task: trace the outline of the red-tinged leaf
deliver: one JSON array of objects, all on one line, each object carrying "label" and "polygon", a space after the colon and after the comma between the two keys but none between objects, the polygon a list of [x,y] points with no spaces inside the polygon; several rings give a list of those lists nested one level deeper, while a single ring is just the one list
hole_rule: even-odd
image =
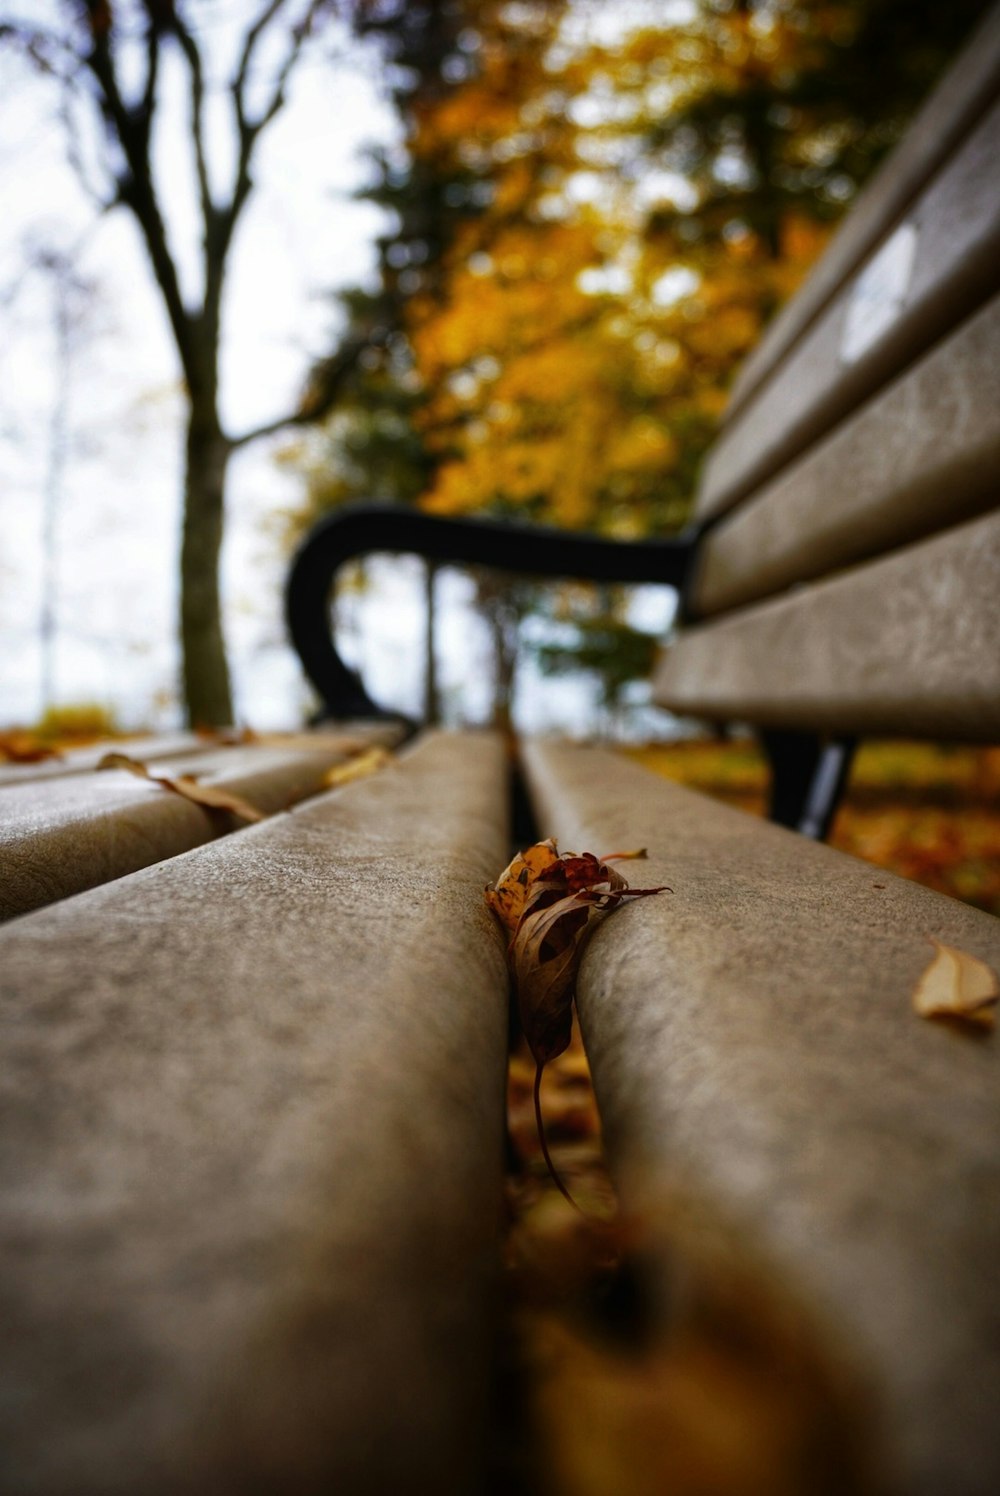
[{"label": "red-tinged leaf", "polygon": [[[555,842],[547,839],[518,854],[485,894],[487,903],[510,937],[508,953],[522,1030],[536,1066],[534,1102],[540,1144],[547,1165],[558,1188],[573,1203],[549,1156],[541,1115],[540,1082],[545,1063],[562,1053],[570,1043],[577,971],[588,929],[600,916],[614,910],[624,899],[648,896],[667,890],[660,888],[630,890],[624,876],[592,853],[559,855]],[[611,854],[616,860],[646,855],[642,852]]]},{"label": "red-tinged leaf", "polygon": [[578,961],[578,949],[593,910],[584,896],[574,894],[525,914],[512,944],[511,953],[515,989],[523,1031],[536,1064],[541,1066],[568,1047],[572,1026],[572,1005]]}]

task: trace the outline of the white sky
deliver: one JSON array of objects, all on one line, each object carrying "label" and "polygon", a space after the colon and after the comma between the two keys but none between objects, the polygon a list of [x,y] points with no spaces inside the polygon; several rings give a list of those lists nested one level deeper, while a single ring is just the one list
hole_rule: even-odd
[{"label": "white sky", "polygon": [[[39,625],[42,589],[41,503],[54,389],[53,289],[42,273],[26,271],[28,244],[81,246],[78,269],[96,284],[93,305],[79,332],[72,368],[70,423],[72,449],[59,516],[56,700],[109,704],[124,725],[169,725],[179,720],[175,628],[183,408],[175,354],[135,227],[123,208],[98,220],[68,161],[54,87],[8,51],[0,50],[0,688],[0,724],[32,721],[41,709]],[[373,142],[391,143],[396,129],[372,56],[350,49],[341,37],[337,63],[317,52],[301,60],[285,108],[262,138],[254,176],[256,185],[235,246],[224,318],[223,418],[234,435],[293,406],[310,355],[328,350],[335,325],[330,293],[371,275],[379,213],[350,197],[363,178],[362,149]],[[299,502],[298,482],[272,461],[280,439],[258,443],[235,455],[230,472],[223,570],[224,611],[238,718],[260,727],[300,721],[307,697],[299,664],[285,643],[280,594],[287,561],[280,542],[280,515]],[[352,606],[367,679],[376,697],[413,709],[420,686],[408,664],[421,626],[419,569],[402,562],[377,569],[381,585]],[[196,238],[179,74],[164,70],[164,126],[155,148],[176,250],[188,286],[197,280]],[[447,582],[441,669],[446,695],[465,689],[468,707],[485,715],[486,640],[479,636],[461,579]],[[578,683],[548,680],[526,714],[537,725],[579,717],[583,703]],[[637,603],[636,622],[658,630],[667,623],[671,605],[658,589]],[[0,0],[0,18],[51,11],[53,0]],[[247,0],[232,0],[214,11],[224,19],[257,13]],[[212,145],[225,158],[229,137],[216,121]]]}]

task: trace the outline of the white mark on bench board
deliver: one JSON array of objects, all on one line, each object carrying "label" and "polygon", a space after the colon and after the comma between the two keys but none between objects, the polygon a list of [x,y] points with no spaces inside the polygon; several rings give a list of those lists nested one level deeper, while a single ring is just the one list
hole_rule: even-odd
[{"label": "white mark on bench board", "polygon": [[913,223],[906,223],[896,230],[877,252],[858,277],[851,295],[841,342],[840,355],[842,362],[849,364],[856,362],[876,343],[897,319],[904,305],[914,266],[918,231]]}]

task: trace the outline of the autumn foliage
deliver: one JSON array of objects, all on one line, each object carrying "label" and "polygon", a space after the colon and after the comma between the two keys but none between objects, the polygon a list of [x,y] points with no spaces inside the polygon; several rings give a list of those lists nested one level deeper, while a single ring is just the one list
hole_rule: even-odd
[{"label": "autumn foliage", "polygon": [[348,297],[347,313],[371,340],[354,393],[323,439],[303,451],[313,510],[354,497],[395,497],[447,515],[486,511],[626,537],[676,530],[688,511],[698,463],[715,429],[732,375],[777,307],[793,293],[868,174],[890,147],[981,7],[975,0],[944,8],[915,0],[799,0],[783,6],[698,0],[685,7],[501,0],[375,0],[358,8],[359,26],[384,46],[404,138],[399,151],[379,157],[366,195],[393,215],[380,249],[381,290]]}]

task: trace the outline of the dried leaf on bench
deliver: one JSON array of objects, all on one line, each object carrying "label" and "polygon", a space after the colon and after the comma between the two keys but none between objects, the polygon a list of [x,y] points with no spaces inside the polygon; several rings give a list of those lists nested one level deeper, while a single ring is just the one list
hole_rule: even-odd
[{"label": "dried leaf on bench", "polygon": [[27,764],[37,763],[49,759],[58,759],[62,757],[61,753],[51,745],[44,742],[31,732],[19,729],[15,729],[0,733],[0,761]]},{"label": "dried leaf on bench", "polygon": [[[576,979],[585,937],[594,920],[626,900],[667,891],[664,887],[631,890],[622,874],[592,853],[560,855],[555,842],[549,838],[518,854],[495,882],[484,890],[487,904],[510,937],[508,956],[522,1029],[536,1065],[534,1099],[539,1138],[548,1168],[561,1192],[571,1199],[553,1166],[545,1140],[540,1107],[540,1081],[545,1064],[565,1050],[570,1042]],[[643,852],[610,854],[616,858],[645,856]]]},{"label": "dried leaf on bench", "polygon": [[937,952],[922,974],[913,994],[913,1005],[919,1015],[926,1018],[938,1017],[962,1020],[986,1028],[992,1028],[1000,992],[997,975],[984,961],[961,950],[933,940]]},{"label": "dried leaf on bench", "polygon": [[333,765],[323,775],[323,788],[334,788],[368,776],[378,771],[390,761],[392,756],[388,750],[376,745],[342,763]]},{"label": "dried leaf on bench", "polygon": [[249,822],[258,822],[267,819],[267,814],[239,795],[222,787],[202,784],[192,775],[169,776],[152,774],[145,763],[119,753],[108,753],[97,764],[98,770],[121,769],[143,778],[208,809],[228,811]]}]

